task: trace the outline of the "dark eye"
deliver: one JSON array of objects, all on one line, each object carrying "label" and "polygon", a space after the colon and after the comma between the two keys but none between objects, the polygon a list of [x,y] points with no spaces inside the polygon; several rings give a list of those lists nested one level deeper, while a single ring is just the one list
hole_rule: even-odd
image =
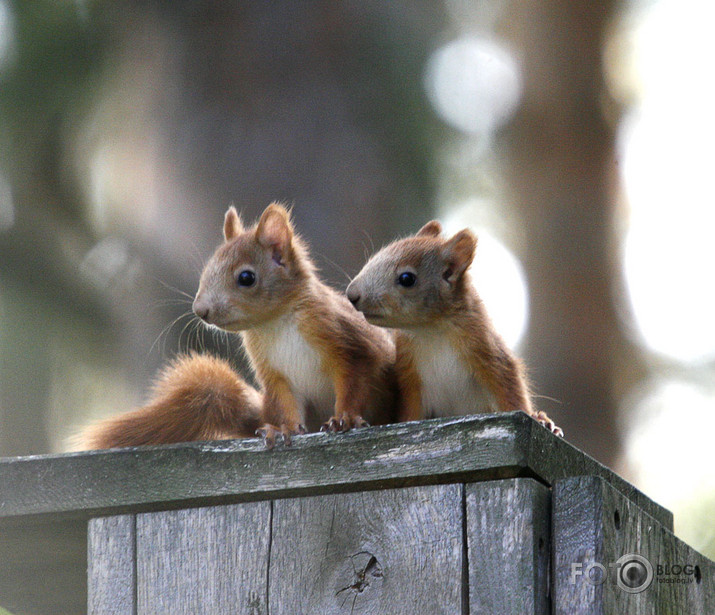
[{"label": "dark eye", "polygon": [[252,286],[256,280],[256,276],[254,272],[249,270],[242,270],[238,275],[236,279],[238,286],[248,287]]},{"label": "dark eye", "polygon": [[414,286],[417,280],[417,278],[415,274],[411,272],[402,272],[398,277],[398,284],[404,287],[408,288]]}]

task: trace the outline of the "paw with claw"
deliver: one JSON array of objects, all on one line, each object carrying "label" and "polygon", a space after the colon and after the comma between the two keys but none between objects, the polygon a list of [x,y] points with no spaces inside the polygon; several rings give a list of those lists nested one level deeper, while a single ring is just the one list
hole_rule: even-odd
[{"label": "paw with claw", "polygon": [[295,435],[302,435],[306,433],[305,427],[301,424],[291,425],[284,424],[279,427],[266,423],[254,433],[263,439],[267,449],[272,449],[280,438],[285,446],[290,446],[292,442],[291,438]]},{"label": "paw with claw", "polygon": [[534,417],[536,420],[554,434],[560,437],[564,436],[563,430],[554,423],[543,411],[539,411]]},{"label": "paw with claw", "polygon": [[360,416],[353,417],[348,415],[344,415],[340,417],[336,416],[331,417],[328,421],[321,426],[320,430],[324,432],[344,432],[354,428],[369,427],[369,423]]}]

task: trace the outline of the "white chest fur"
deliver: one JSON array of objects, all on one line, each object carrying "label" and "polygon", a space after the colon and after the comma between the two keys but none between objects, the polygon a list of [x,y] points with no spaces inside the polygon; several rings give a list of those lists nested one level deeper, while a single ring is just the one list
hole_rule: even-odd
[{"label": "white chest fur", "polygon": [[473,375],[466,361],[459,356],[446,335],[440,332],[430,332],[415,335],[413,339],[413,347],[415,354],[415,364],[421,381],[422,405],[426,417],[452,416],[496,411],[496,404],[493,396]]},{"label": "white chest fur", "polygon": [[[306,340],[299,330],[295,319],[291,314],[262,327],[259,333],[261,342],[260,346],[266,363],[274,370],[283,375],[290,384],[292,392],[300,408],[303,422],[310,428],[316,422],[321,423],[327,420],[334,412],[335,398],[334,386],[332,380],[323,368],[320,355]],[[309,413],[316,416],[308,416]]]}]

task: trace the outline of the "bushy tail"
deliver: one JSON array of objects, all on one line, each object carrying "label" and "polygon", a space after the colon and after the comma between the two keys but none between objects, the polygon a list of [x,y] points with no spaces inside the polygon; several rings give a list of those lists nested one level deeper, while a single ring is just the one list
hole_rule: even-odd
[{"label": "bushy tail", "polygon": [[161,371],[155,383],[149,402],[143,407],[113,416],[88,426],[74,438],[70,445],[73,450],[85,450],[144,445],[152,445],[201,440],[247,437],[253,436],[260,424],[261,394],[241,378],[226,361],[212,356],[192,353],[177,357]]}]

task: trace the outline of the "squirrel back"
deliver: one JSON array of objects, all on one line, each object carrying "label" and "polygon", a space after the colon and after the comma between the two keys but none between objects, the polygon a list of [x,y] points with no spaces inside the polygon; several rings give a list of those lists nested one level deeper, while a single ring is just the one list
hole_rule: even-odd
[{"label": "squirrel back", "polygon": [[472,283],[468,271],[474,257],[477,239],[467,228],[448,238],[441,237],[441,224],[436,220],[428,223],[414,236],[393,242],[374,255],[347,288],[347,296],[353,304],[372,324],[396,329],[397,362],[396,367],[402,399],[400,420],[415,420],[426,417],[483,412],[522,410],[554,430],[560,431],[546,415],[533,409],[524,367],[509,349],[494,327],[482,301]]},{"label": "squirrel back", "polygon": [[87,427],[70,442],[72,450],[85,450],[191,441],[246,437],[252,437],[260,424],[261,397],[259,392],[245,382],[226,361],[212,356],[192,353],[178,357],[162,369],[156,380],[148,403],[140,408],[109,417]]}]

